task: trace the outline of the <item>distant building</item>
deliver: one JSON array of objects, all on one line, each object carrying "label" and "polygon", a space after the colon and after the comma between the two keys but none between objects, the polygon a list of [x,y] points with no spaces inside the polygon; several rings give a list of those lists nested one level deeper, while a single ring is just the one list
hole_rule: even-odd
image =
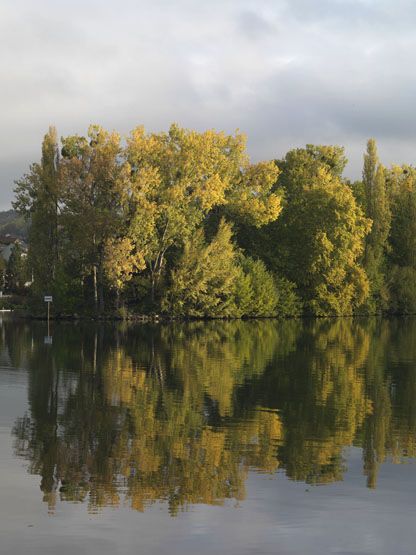
[{"label": "distant building", "polygon": [[17,243],[19,244],[22,251],[22,256],[27,256],[27,244],[20,238],[16,236],[9,234],[0,235],[0,255],[7,263],[8,261],[14,245]]}]

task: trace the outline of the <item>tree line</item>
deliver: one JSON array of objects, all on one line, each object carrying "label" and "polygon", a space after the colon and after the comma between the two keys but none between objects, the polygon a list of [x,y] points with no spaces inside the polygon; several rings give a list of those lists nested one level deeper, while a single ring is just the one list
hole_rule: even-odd
[{"label": "tree line", "polygon": [[333,316],[389,312],[408,313],[416,312],[416,169],[407,165],[385,168],[379,161],[375,140],[368,140],[361,181],[351,182],[343,174],[347,161],[343,147],[309,145],[289,151],[283,159],[250,164],[244,135],[212,131],[199,132],[172,125],[167,133],[147,133],[142,126],[133,130],[127,138],[93,125],[86,136],[67,136],[58,141],[56,130],[51,127],[42,142],[42,156],[16,184],[14,206],[30,223],[25,271],[31,277],[26,299],[32,312],[41,312],[43,295],[53,294],[55,314],[94,314],[98,315],[163,314],[175,317]]}]

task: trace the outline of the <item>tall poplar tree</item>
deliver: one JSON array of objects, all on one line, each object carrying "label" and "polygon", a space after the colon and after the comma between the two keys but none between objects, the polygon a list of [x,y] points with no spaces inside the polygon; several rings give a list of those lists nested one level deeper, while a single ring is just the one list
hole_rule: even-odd
[{"label": "tall poplar tree", "polygon": [[32,290],[37,298],[41,298],[41,294],[53,291],[58,264],[59,254],[58,222],[61,193],[59,174],[60,160],[56,128],[50,127],[43,140],[41,161],[31,165],[29,173],[20,180],[16,181],[14,208],[24,215],[30,221],[28,263],[28,270],[32,273],[33,279]]},{"label": "tall poplar tree", "polygon": [[416,170],[408,166],[394,166],[389,172],[388,176],[389,182],[393,185],[392,206],[392,220],[389,240],[390,244],[389,261],[389,275],[390,309],[394,312],[415,314],[416,310]]},{"label": "tall poplar tree", "polygon": [[386,180],[384,167],[379,162],[376,144],[374,139],[368,139],[367,150],[364,156],[363,181],[365,194],[366,216],[372,220],[372,228],[367,237],[364,258],[364,264],[370,283],[370,295],[368,305],[369,311],[379,311],[387,306],[388,297],[385,276],[385,271],[387,242],[391,223],[391,214],[389,201],[386,188]]}]

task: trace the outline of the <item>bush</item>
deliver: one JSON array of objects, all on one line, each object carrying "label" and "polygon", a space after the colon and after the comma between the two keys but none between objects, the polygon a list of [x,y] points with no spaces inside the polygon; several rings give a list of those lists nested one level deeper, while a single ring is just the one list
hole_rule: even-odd
[{"label": "bush", "polygon": [[204,238],[203,229],[198,230],[191,239],[186,242],[183,254],[176,269],[171,272],[171,286],[167,291],[162,303],[162,309],[175,316],[208,317],[225,317],[236,316],[235,295],[235,282],[239,274],[239,269],[236,263],[236,254],[232,240],[232,230],[229,224],[222,220],[220,224],[216,235],[211,242],[207,245]]},{"label": "bush", "polygon": [[257,260],[241,255],[240,257],[239,264],[241,271],[235,283],[235,305],[240,316],[275,316],[278,302],[278,295],[273,277],[261,260]]}]

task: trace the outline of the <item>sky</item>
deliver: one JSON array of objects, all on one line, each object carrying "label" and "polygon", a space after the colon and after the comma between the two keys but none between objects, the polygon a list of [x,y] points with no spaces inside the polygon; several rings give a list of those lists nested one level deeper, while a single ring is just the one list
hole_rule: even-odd
[{"label": "sky", "polygon": [[175,0],[0,0],[0,209],[9,209],[13,194],[13,181],[27,171],[30,163],[39,160],[41,141],[50,124],[55,125],[60,136],[75,133],[84,134],[91,122],[125,134],[141,123],[150,131],[165,131],[172,122],[200,130],[212,128],[232,133],[237,129],[247,134],[249,153],[253,161],[282,157],[289,149],[310,143],[344,145],[349,161],[345,175],[354,179],[360,177],[363,151],[368,137],[376,138],[383,163],[411,163],[415,160],[416,132],[416,73],[414,67],[416,48],[416,3],[411,0]]}]

